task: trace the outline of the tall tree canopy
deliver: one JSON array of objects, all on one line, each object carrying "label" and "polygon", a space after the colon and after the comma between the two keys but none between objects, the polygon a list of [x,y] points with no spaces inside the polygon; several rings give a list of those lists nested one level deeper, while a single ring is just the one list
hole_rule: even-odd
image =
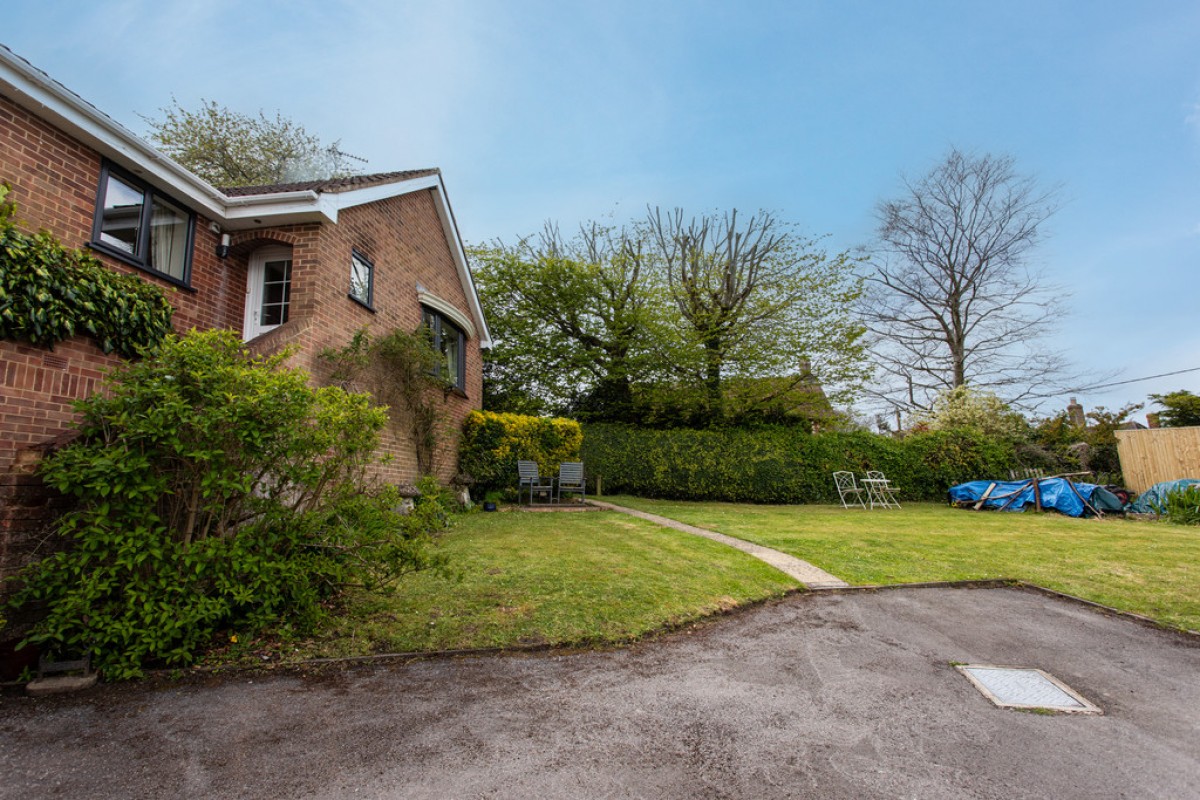
[{"label": "tall tree canopy", "polygon": [[860,286],[848,255],[830,256],[765,213],[742,219],[735,213],[696,218],[652,208],[643,221],[618,228],[586,223],[575,238],[565,242],[551,225],[542,236],[509,246],[499,243],[473,250],[481,294],[496,343],[488,361],[486,404],[511,410],[568,413],[588,418],[662,424],[711,424],[790,415],[814,404],[829,407],[818,381],[833,389],[836,400],[847,400],[865,377],[862,330],[850,314]]},{"label": "tall tree canopy", "polygon": [[554,225],[547,225],[542,234],[508,246],[500,242],[472,249],[478,285],[495,342],[485,366],[485,408],[530,413],[598,414],[606,419],[627,420],[632,413],[632,387],[653,368],[646,336],[651,327],[656,293],[653,274],[647,268],[638,232],[589,222],[571,240],[564,239]]},{"label": "tall tree canopy", "polygon": [[878,244],[873,254],[862,310],[873,336],[874,356],[882,381],[877,393],[895,407],[910,410],[925,409],[940,392],[965,385],[992,391],[1007,401],[1019,403],[1065,370],[1065,361],[1040,343],[1061,314],[1060,291],[1029,265],[1032,252],[1042,238],[1043,225],[1055,210],[1055,191],[1040,189],[1033,178],[1017,173],[1012,158],[992,155],[974,156],[952,149],[941,163],[918,181],[905,180],[902,196],[878,205]]},{"label": "tall tree canopy", "polygon": [[227,187],[248,186],[343,177],[355,173],[352,161],[362,161],[339,151],[338,142],[325,146],[317,136],[310,134],[299,124],[278,113],[272,118],[260,110],[256,116],[239,113],[212,101],[202,100],[198,110],[184,109],[174,97],[172,107],[161,109],[159,118],[142,117],[149,127],[149,139],[163,152],[203,179],[216,186]]},{"label": "tall tree canopy", "polygon": [[1177,390],[1163,395],[1155,394],[1149,395],[1150,399],[1164,408],[1157,414],[1163,427],[1200,426],[1200,396],[1185,390]]},{"label": "tall tree canopy", "polygon": [[745,414],[813,381],[813,368],[824,383],[855,388],[862,378],[861,328],[851,317],[852,304],[860,292],[848,254],[830,256],[766,211],[739,219],[737,211],[687,218],[681,208],[665,214],[658,208],[649,210],[646,226],[680,326],[691,346],[679,365],[690,372],[690,384],[701,387],[705,413],[719,419],[726,416],[725,402],[732,398],[728,381],[761,387],[759,392],[739,393],[744,405],[736,411]]}]

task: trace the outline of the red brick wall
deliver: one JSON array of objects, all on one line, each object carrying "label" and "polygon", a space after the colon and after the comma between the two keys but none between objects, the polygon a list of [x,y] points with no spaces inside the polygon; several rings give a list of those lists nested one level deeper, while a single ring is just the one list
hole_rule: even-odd
[{"label": "red brick wall", "polygon": [[[13,186],[9,198],[18,204],[18,225],[29,232],[47,229],[67,247],[84,247],[90,241],[101,165],[100,155],[36,118],[0,94],[0,180]],[[177,288],[170,282],[97,252],[98,259],[118,271],[134,274],[164,289],[176,310],[175,329],[229,327],[241,330],[246,278],[244,262],[217,259],[215,251],[220,237],[209,228],[210,221],[197,215],[190,291]]]},{"label": "red brick wall", "polygon": [[91,394],[98,385],[104,369],[119,362],[118,357],[104,354],[89,338],[75,337],[50,350],[16,342],[0,341],[0,432],[0,474],[13,465],[18,451],[25,450],[65,434],[75,416],[71,403],[76,399]]},{"label": "red brick wall", "polygon": [[[209,229],[209,220],[197,216],[190,290],[177,288],[168,281],[97,252],[105,265],[163,287],[175,309],[174,324],[177,331],[223,327],[242,331],[249,255],[259,245],[286,243],[293,247],[293,299],[289,322],[254,343],[267,351],[292,343],[300,347],[296,362],[319,376],[328,369],[316,356],[324,347],[343,347],[358,328],[368,326],[384,333],[396,328],[415,332],[421,322],[416,282],[471,316],[430,191],[426,191],[342,211],[337,225],[298,225],[235,234],[230,258],[216,258],[219,235]],[[0,340],[0,578],[12,571],[12,556],[25,552],[55,500],[36,486],[32,467],[42,446],[69,432],[75,417],[69,401],[92,393],[102,370],[116,362],[84,337],[77,337],[48,350]],[[12,185],[10,199],[17,203],[19,225],[30,232],[46,228],[68,247],[83,247],[90,241],[101,165],[101,155],[36,118],[0,94],[0,180]],[[466,397],[453,394],[439,400],[445,419],[444,445],[436,460],[438,476],[447,481],[456,471],[457,434],[465,414],[481,405],[482,386],[479,341],[468,340]],[[351,251],[355,246],[375,264],[375,314],[348,298]],[[381,476],[395,482],[411,482],[417,475],[415,452],[403,431],[390,430],[384,448],[394,457]]]},{"label": "red brick wall", "polygon": [[[41,487],[33,471],[45,445],[70,433],[75,417],[71,402],[94,392],[104,369],[118,362],[116,357],[104,354],[88,337],[78,336],[48,349],[0,340],[0,578],[12,572],[29,554],[59,499]],[[8,198],[17,204],[18,227],[30,232],[47,229],[67,247],[84,247],[90,240],[101,165],[100,155],[0,96],[0,180],[13,187]],[[191,279],[193,291],[177,288],[169,282],[97,252],[97,257],[109,267],[163,287],[175,310],[175,329],[233,327],[240,330],[246,282],[245,264],[215,258],[218,236],[208,229],[208,220],[197,217]]]},{"label": "red brick wall", "polygon": [[[340,211],[337,226],[325,225],[316,230],[315,253],[310,256],[308,238],[293,248],[292,303],[288,322],[252,343],[263,352],[272,352],[292,343],[300,348],[294,362],[321,379],[328,378],[329,368],[317,355],[324,349],[344,347],[359,328],[367,327],[380,336],[398,328],[412,333],[422,325],[416,283],[449,302],[470,318],[469,306],[430,192],[424,191]],[[478,338],[467,340],[466,396],[454,393],[437,398],[444,421],[439,450],[434,459],[437,475],[446,482],[457,472],[458,432],[468,411],[481,408],[482,364]],[[412,482],[418,475],[416,454],[404,424],[389,425],[382,448],[392,459],[378,470],[381,477],[391,482]],[[355,248],[369,258],[374,266],[373,312],[349,297],[351,254]],[[289,229],[272,229],[263,235],[308,233]]]},{"label": "red brick wall", "polygon": [[35,471],[36,466],[46,448],[70,436],[70,423],[75,417],[71,404],[74,399],[91,394],[98,385],[104,369],[117,363],[117,357],[104,354],[93,342],[80,336],[56,345],[53,351],[24,344],[0,340],[0,580],[25,565],[45,538],[46,526],[63,504],[63,497],[43,486]]},{"label": "red brick wall", "polygon": [[[18,204],[18,226],[31,232],[46,228],[67,247],[84,247],[90,241],[102,157],[0,96],[0,179],[13,187],[9,198]],[[82,336],[58,345],[53,352],[0,341],[0,475],[11,466],[15,451],[66,432],[75,418],[69,400],[90,394],[100,370],[116,362]],[[163,288],[175,309],[174,327],[181,332],[193,328],[230,327],[241,330],[246,278],[244,262],[217,259],[215,252],[219,237],[209,229],[209,221],[197,216],[191,278],[192,291],[180,289],[165,280],[100,253],[95,254],[107,267],[134,275]]]}]

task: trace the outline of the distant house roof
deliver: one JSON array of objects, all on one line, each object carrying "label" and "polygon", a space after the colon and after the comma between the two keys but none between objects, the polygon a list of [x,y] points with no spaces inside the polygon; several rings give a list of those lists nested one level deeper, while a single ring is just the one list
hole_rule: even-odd
[{"label": "distant house roof", "polygon": [[416,178],[441,175],[440,170],[436,168],[422,169],[358,175],[322,180],[251,186],[221,187],[221,191],[228,197],[237,197],[253,195],[264,195],[295,192],[335,193],[405,181]]}]

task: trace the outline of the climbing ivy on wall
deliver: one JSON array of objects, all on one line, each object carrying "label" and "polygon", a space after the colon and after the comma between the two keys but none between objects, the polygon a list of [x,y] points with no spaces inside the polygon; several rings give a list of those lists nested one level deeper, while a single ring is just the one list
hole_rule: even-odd
[{"label": "climbing ivy on wall", "polygon": [[435,374],[442,357],[433,347],[424,332],[410,333],[397,329],[380,336],[374,336],[364,327],[356,332],[347,346],[340,349],[328,348],[319,355],[333,366],[332,378],[343,388],[353,391],[367,391],[380,403],[388,407],[388,414],[393,423],[402,427],[413,442],[420,475],[436,474],[437,468],[435,461],[439,452],[439,433],[446,426],[440,404],[435,401],[451,388]]},{"label": "climbing ivy on wall", "polygon": [[79,333],[91,336],[105,352],[115,352],[126,357],[136,356],[141,350],[157,346],[170,332],[173,309],[160,289],[137,278],[108,269],[87,251],[65,247],[45,230],[32,235],[16,228],[16,205],[7,197],[12,187],[0,183],[0,339],[29,342],[46,348]]}]

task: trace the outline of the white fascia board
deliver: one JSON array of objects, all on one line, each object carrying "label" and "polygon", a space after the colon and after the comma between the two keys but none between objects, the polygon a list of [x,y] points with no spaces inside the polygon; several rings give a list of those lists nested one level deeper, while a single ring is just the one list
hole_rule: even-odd
[{"label": "white fascia board", "polygon": [[440,173],[387,184],[336,193],[296,192],[229,197],[161,152],[0,43],[0,90],[17,104],[184,203],[210,219],[235,230],[271,225],[337,221],[338,210],[426,189],[432,191],[445,236],[478,329],[481,348],[490,348],[492,343],[462,243]]},{"label": "white fascia board", "polygon": [[212,220],[233,230],[257,227],[253,220],[260,219],[263,226],[311,222],[337,222],[337,200],[308,191],[229,197],[176,162],[41,71],[0,44],[0,91],[38,117],[69,135]]},{"label": "white fascia board", "polygon": [[[308,222],[324,222],[336,224],[340,210],[379,201],[439,186],[438,175],[432,175],[402,181],[339,192],[315,192],[310,190],[229,197],[226,201],[227,208],[225,218],[230,229],[242,230],[264,225],[298,224]],[[262,223],[254,223],[255,218]]]},{"label": "white fascia board", "polygon": [[327,195],[308,190],[257,195],[236,196],[227,198],[224,220],[230,230],[244,230],[258,227],[315,222],[337,223],[337,206]]},{"label": "white fascia board", "polygon": [[489,349],[493,346],[490,334],[466,256],[465,250],[443,185],[438,174],[438,182],[432,191],[443,229],[472,313],[478,324],[480,348]]},{"label": "white fascia board", "polygon": [[216,188],[199,178],[50,77],[0,45],[0,89],[16,103],[142,178],[166,191],[180,201],[184,201],[205,216],[219,220],[224,216],[225,196]]},{"label": "white fascia board", "polygon": [[440,175],[434,174],[400,181],[334,193],[327,193],[336,204],[337,209],[348,208],[382,200],[440,186]]}]

